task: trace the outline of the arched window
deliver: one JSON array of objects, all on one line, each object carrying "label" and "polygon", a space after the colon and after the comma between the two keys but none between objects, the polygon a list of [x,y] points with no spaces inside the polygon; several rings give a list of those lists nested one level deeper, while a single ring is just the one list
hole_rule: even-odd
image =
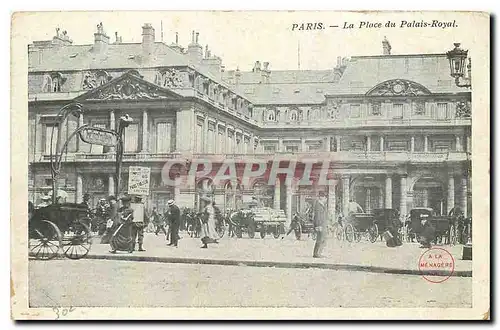
[{"label": "arched window", "polygon": [[108,82],[108,79],[106,75],[99,75],[97,79],[97,82],[98,86],[101,86]]},{"label": "arched window", "polygon": [[267,121],[275,121],[276,119],[274,110],[268,110],[267,113]]},{"label": "arched window", "polygon": [[311,120],[319,120],[320,118],[320,110],[318,109],[314,109],[312,113]]},{"label": "arched window", "polygon": [[290,113],[290,120],[293,121],[297,121],[298,119],[298,111],[296,110],[292,110]]},{"label": "arched window", "polygon": [[160,86],[163,86],[163,76],[161,72],[159,71],[157,71],[155,75],[154,83]]},{"label": "arched window", "polygon": [[45,74],[43,77],[42,90],[42,92],[52,92],[52,79],[50,75],[49,74]]},{"label": "arched window", "polygon": [[59,77],[58,78],[57,76],[52,79],[52,92],[60,92],[61,90],[60,82]]}]

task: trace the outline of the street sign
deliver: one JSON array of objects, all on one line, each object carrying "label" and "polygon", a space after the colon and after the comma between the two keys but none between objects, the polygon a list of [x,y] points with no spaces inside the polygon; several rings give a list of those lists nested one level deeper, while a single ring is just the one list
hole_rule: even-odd
[{"label": "street sign", "polygon": [[128,194],[133,195],[149,195],[150,181],[150,168],[146,167],[136,166],[129,166]]},{"label": "street sign", "polygon": [[117,145],[118,141],[116,132],[109,130],[101,128],[95,127],[86,127],[80,131],[80,136],[83,141],[90,144],[100,145],[109,147],[113,147]]}]

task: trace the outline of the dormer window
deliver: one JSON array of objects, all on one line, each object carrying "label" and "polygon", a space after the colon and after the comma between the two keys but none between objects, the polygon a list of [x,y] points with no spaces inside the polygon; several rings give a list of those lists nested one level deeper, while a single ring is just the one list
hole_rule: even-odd
[{"label": "dormer window", "polygon": [[294,122],[298,120],[298,111],[294,109],[295,110],[291,110],[290,115],[290,121],[293,121]]},{"label": "dormer window", "polygon": [[268,110],[267,113],[267,121],[275,121],[276,119],[275,115],[275,111],[273,110]]},{"label": "dormer window", "polygon": [[66,79],[64,79],[60,73],[56,72],[57,73],[48,73],[43,76],[42,88],[42,92],[50,93],[57,92],[61,92],[61,88]]}]

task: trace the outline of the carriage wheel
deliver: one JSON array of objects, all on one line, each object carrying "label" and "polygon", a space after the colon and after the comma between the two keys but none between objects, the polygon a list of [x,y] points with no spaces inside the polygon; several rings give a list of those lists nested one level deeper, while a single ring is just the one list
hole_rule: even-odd
[{"label": "carriage wheel", "polygon": [[266,234],[266,228],[267,227],[263,226],[260,231],[260,236],[263,240],[265,238]]},{"label": "carriage wheel", "polygon": [[75,223],[70,226],[69,230],[69,234],[63,237],[63,244],[62,248],[65,256],[71,259],[80,259],[84,257],[89,253],[91,245],[91,235],[89,227],[83,223]]},{"label": "carriage wheel", "polygon": [[454,225],[451,225],[449,231],[449,244],[452,245],[456,245],[457,243],[457,234]]},{"label": "carriage wheel", "polygon": [[225,233],[225,229],[226,229],[223,223],[221,224],[218,225],[220,226],[217,226],[216,230],[219,237],[219,238],[223,238],[223,237]]},{"label": "carriage wheel", "polygon": [[248,237],[252,239],[255,237],[255,227],[253,225],[249,225],[247,230],[248,232]]},{"label": "carriage wheel", "polygon": [[345,233],[344,229],[341,225],[337,224],[333,226],[333,232],[334,238],[335,238],[340,241],[344,239],[345,235],[343,234]]},{"label": "carriage wheel", "polygon": [[362,237],[362,233],[358,231],[355,231],[354,233],[355,241],[359,243],[360,242]]},{"label": "carriage wheel", "polygon": [[347,241],[351,243],[352,242],[355,240],[355,232],[353,226],[351,224],[347,224],[345,228],[345,237]]},{"label": "carriage wheel", "polygon": [[378,237],[379,232],[378,231],[378,227],[376,224],[372,224],[368,229],[369,237],[370,242],[372,243],[376,242],[376,241]]},{"label": "carriage wheel", "polygon": [[59,229],[55,224],[50,221],[46,220],[41,220],[39,225],[33,229],[32,234],[29,241],[29,245],[30,255],[35,257],[37,259],[44,260],[48,260],[52,259],[57,256],[58,251],[62,243],[62,235]]}]

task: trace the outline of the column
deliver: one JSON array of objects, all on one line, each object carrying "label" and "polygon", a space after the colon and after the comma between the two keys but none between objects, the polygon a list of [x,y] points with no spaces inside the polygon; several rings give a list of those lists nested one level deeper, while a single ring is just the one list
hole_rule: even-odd
[{"label": "column", "polygon": [[336,183],[330,183],[328,187],[328,213],[330,217],[330,220],[334,222],[336,221],[336,213],[335,215],[336,207],[335,203],[336,201],[336,193],[335,189],[336,187]]},{"label": "column", "polygon": [[350,176],[345,174],[342,178],[342,211],[345,218],[349,213],[350,191],[349,187],[350,183]]},{"label": "column", "polygon": [[384,150],[384,136],[380,136],[380,151],[383,152]]},{"label": "column", "polygon": [[249,145],[248,148],[250,149],[248,153],[250,154],[254,154],[255,152],[254,146],[255,142],[255,137],[253,133],[250,133]]},{"label": "column", "polygon": [[[80,127],[84,125],[84,120],[83,113],[80,113],[79,117],[78,118],[78,127]],[[83,145],[84,143],[79,137],[78,140],[78,151],[80,152],[84,151]]]},{"label": "column", "polygon": [[113,174],[109,174],[108,181],[108,196],[115,195],[115,183],[114,176]]},{"label": "column", "polygon": [[287,229],[289,227],[291,223],[292,213],[292,199],[293,191],[291,183],[286,186],[286,223],[285,225]]},{"label": "column", "polygon": [[461,187],[460,204],[460,208],[464,214],[465,217],[467,217],[467,207],[468,209],[467,200],[468,200],[467,191],[468,178],[465,176],[461,178]]},{"label": "column", "polygon": [[415,137],[413,136],[411,136],[410,147],[410,152],[412,152],[412,154],[415,150]]},{"label": "column", "polygon": [[428,152],[429,151],[428,148],[428,137],[426,134],[424,137],[424,152]]},{"label": "column", "polygon": [[280,208],[280,181],[277,177],[274,189],[274,199],[273,203],[274,209],[279,210]]},{"label": "column", "polygon": [[371,204],[370,206],[371,200],[371,190],[370,188],[366,188],[365,191],[365,205],[364,210],[367,214],[368,213],[371,211]]},{"label": "column", "polygon": [[230,152],[235,154],[238,153],[237,148],[238,148],[237,139],[237,134],[236,129],[235,127],[233,134],[233,150]]},{"label": "column", "polygon": [[468,135],[467,134],[466,141],[467,152],[471,153],[472,151],[472,144],[471,137],[472,136]]},{"label": "column", "polygon": [[208,125],[209,127],[208,120],[208,115],[205,114],[204,121],[203,144],[203,148],[202,152],[205,153],[207,153],[208,149],[208,145],[209,141],[208,136]]},{"label": "column", "polygon": [[284,152],[283,143],[283,138],[279,138],[278,143],[278,152]]},{"label": "column", "polygon": [[447,204],[447,213],[454,207],[455,193],[455,189],[454,178],[453,174],[449,174],[448,179],[448,185]]},{"label": "column", "polygon": [[329,151],[327,152],[331,151],[331,138],[329,135],[326,139],[325,146],[325,151]]},{"label": "column", "polygon": [[389,175],[388,174],[385,180],[385,208],[392,209],[392,177]]},{"label": "column", "polygon": [[219,123],[217,120],[215,124],[215,128],[214,147],[214,152],[215,154],[219,154],[220,152],[220,146],[219,129]]},{"label": "column", "polygon": [[456,152],[463,152],[462,137],[460,135],[456,135],[455,140],[456,138]]},{"label": "column", "polygon": [[406,175],[402,175],[401,178],[400,184],[401,188],[400,197],[400,215],[402,216],[406,215],[407,211],[406,212],[407,198],[407,179]]},{"label": "column", "polygon": [[369,152],[371,151],[371,136],[369,135],[367,136],[366,137],[366,151]]},{"label": "column", "polygon": [[336,151],[339,152],[341,151],[341,137],[339,136],[335,136],[336,146]]},{"label": "column", "polygon": [[307,152],[305,140],[305,138],[301,138],[301,152]]},{"label": "column", "polygon": [[78,203],[82,202],[83,192],[83,182],[82,175],[79,173],[77,173],[76,184],[75,202]]},{"label": "column", "polygon": [[147,152],[148,150],[147,141],[148,143],[148,115],[147,110],[143,110],[142,117],[142,152]]},{"label": "column", "polygon": [[226,123],[225,129],[224,146],[224,150],[222,150],[222,153],[232,153],[229,150],[228,146],[229,134],[227,125]]}]

